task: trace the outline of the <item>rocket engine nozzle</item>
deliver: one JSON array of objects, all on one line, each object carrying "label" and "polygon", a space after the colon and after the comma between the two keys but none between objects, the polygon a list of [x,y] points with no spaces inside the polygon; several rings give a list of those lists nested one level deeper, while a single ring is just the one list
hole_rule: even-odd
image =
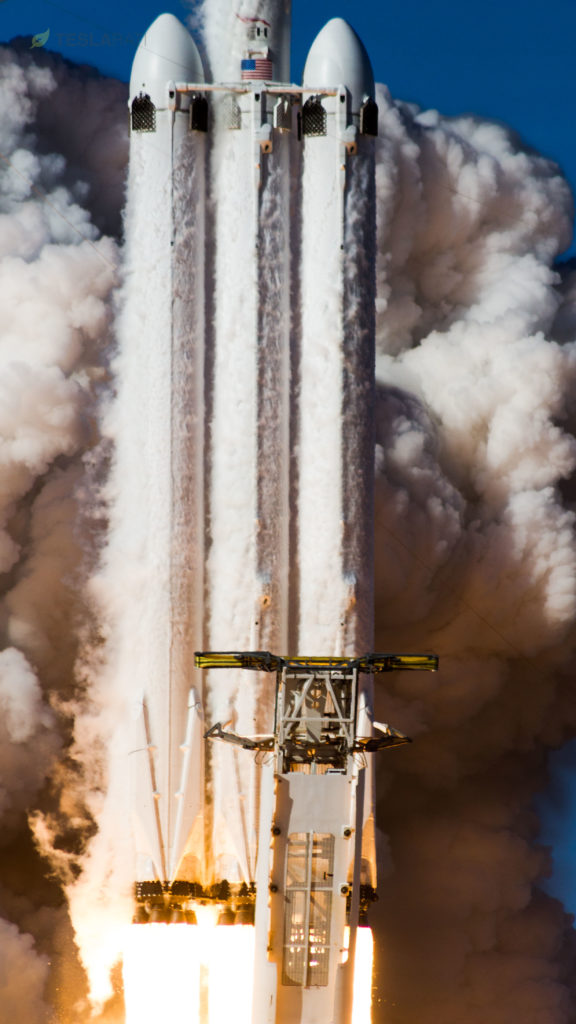
[{"label": "rocket engine nozzle", "polygon": [[220,908],[218,924],[252,924],[254,920],[254,910],[256,898],[256,883],[229,883],[227,878],[207,886],[183,880],[176,880],[172,882],[156,880],[137,882],[134,887],[135,908],[133,918],[134,924],[163,923],[176,923],[197,924],[195,907],[211,905]]}]

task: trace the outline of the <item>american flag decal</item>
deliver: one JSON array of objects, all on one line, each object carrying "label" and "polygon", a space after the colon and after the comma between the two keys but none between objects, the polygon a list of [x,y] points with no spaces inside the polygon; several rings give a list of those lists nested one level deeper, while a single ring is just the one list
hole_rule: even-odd
[{"label": "american flag decal", "polygon": [[272,61],[266,58],[255,58],[253,59],[242,59],[241,64],[241,78],[244,81],[257,80],[264,80],[268,81],[272,80]]}]

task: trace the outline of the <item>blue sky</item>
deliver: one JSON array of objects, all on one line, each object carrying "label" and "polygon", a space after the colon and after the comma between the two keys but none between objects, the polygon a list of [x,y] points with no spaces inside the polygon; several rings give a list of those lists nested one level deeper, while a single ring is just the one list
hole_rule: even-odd
[{"label": "blue sky", "polygon": [[[436,108],[446,115],[472,113],[508,123],[539,151],[559,162],[576,188],[576,143],[574,139],[571,69],[576,28],[576,3],[572,0],[553,0],[552,4],[537,0],[483,0],[482,4],[463,3],[459,0],[416,0],[403,4],[359,4],[351,0],[293,0],[293,42],[292,79],[298,80],[308,48],[328,18],[337,15],[348,19],[368,46],[377,80],[385,82],[394,95]],[[15,0],[0,0],[0,39],[6,41],[18,35],[31,36],[51,30],[47,46],[81,63],[90,63],[104,72],[128,80],[134,45],[159,12],[168,10],[185,20],[191,6],[182,0],[141,0],[137,5],[111,0],[29,0],[25,5]]]},{"label": "blue sky", "polygon": [[[453,115],[469,112],[506,122],[519,132],[526,142],[560,163],[571,182],[576,188],[576,144],[574,140],[571,68],[576,27],[576,3],[572,0],[555,0],[551,5],[539,0],[487,0],[475,5],[457,0],[420,0],[394,5],[323,0],[293,0],[293,79],[299,79],[308,48],[324,23],[335,14],[350,21],[369,49],[377,79],[386,83],[394,96]],[[106,73],[128,80],[133,50],[149,23],[165,9],[185,20],[190,6],[181,0],[142,0],[136,5],[110,0],[31,0],[0,0],[0,39],[6,41],[18,35],[32,36],[50,30],[47,48],[57,50],[76,62],[93,64]]]},{"label": "blue sky", "polygon": [[576,784],[576,742],[571,742],[554,756],[554,773],[551,786],[545,797],[540,800],[538,806],[545,819],[546,842],[552,845],[554,853],[554,874],[547,888],[552,894],[561,897],[571,912],[576,914]]},{"label": "blue sky", "polygon": [[[377,79],[386,83],[394,96],[452,115],[471,113],[503,121],[513,127],[527,143],[559,162],[576,190],[576,140],[572,78],[574,42],[576,38],[576,0],[487,0],[472,5],[464,0],[414,0],[410,3],[390,5],[338,0],[336,6],[326,0],[293,0],[293,80],[299,80],[306,54],[317,32],[329,18],[338,15],[350,21],[367,46]],[[135,6],[122,0],[26,0],[0,0],[0,41],[50,31],[47,47],[76,62],[96,66],[103,72],[127,80],[135,47],[150,22],[165,9],[185,20],[189,7],[186,3],[142,0]],[[572,852],[576,844],[576,745],[562,753],[554,785],[546,810],[548,840],[554,842],[558,867],[552,890],[563,895],[571,909],[576,913],[576,884]]]},{"label": "blue sky", "polygon": [[[377,79],[386,82],[395,96],[437,108],[443,113],[452,115],[469,112],[502,120],[514,127],[528,143],[560,162],[571,181],[576,185],[576,148],[573,126],[573,95],[571,70],[576,29],[576,3],[572,0],[556,0],[551,4],[536,0],[487,0],[475,5],[457,0],[417,0],[404,4],[359,4],[351,0],[338,0],[336,6],[327,0],[293,0],[293,78],[299,77],[309,45],[326,20],[335,15],[349,19],[365,42],[371,55]],[[127,79],[135,43],[157,14],[168,9],[184,20],[189,7],[180,0],[142,0],[137,4],[107,0],[28,0],[24,5],[16,0],[0,0],[0,39],[8,40],[16,35],[33,35],[50,29],[48,48],[58,50],[74,61],[94,64],[105,72]]]}]

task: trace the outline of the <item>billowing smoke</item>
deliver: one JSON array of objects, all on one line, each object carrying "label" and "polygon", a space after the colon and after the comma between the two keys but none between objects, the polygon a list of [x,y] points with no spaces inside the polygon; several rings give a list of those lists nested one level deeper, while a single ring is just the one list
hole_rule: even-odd
[{"label": "billowing smoke", "polygon": [[377,646],[382,649],[434,649],[442,660],[438,676],[380,683],[377,711],[416,739],[415,745],[380,762],[379,825],[389,835],[390,857],[378,915],[381,1016],[389,1024],[485,1024],[520,1020],[558,1022],[574,1019],[568,984],[574,936],[560,905],[534,888],[548,869],[548,854],[537,845],[537,822],[532,808],[533,792],[545,783],[545,749],[573,733],[575,721],[570,674],[576,605],[576,554],[573,513],[563,501],[561,488],[575,470],[576,445],[571,428],[576,377],[576,348],[565,332],[560,345],[553,338],[562,298],[551,262],[570,240],[571,196],[556,167],[540,157],[524,152],[503,127],[467,118],[448,121],[394,104],[380,91],[379,192],[377,487]]},{"label": "billowing smoke", "polygon": [[75,672],[79,641],[88,628],[81,584],[93,557],[98,524],[92,513],[96,456],[86,457],[98,439],[96,412],[100,393],[105,386],[110,345],[111,291],[115,282],[117,259],[114,241],[100,237],[100,228],[114,232],[119,222],[126,148],[123,86],[70,66],[47,54],[33,57],[16,49],[0,49],[0,76],[4,101],[0,115],[0,569],[2,573],[0,684],[0,1022],[24,1019],[32,1024],[47,1021],[56,1003],[66,1021],[66,1009],[86,988],[75,956],[72,932],[61,890],[32,844],[32,827],[40,835],[53,817],[59,823],[58,844],[64,863],[79,849],[88,819],[67,794],[74,769],[68,757],[75,703],[82,697],[82,684]]},{"label": "billowing smoke", "polygon": [[[414,736],[413,746],[379,757],[379,826],[387,838],[375,916],[380,997],[374,1019],[391,1024],[537,1024],[564,1024],[573,1019],[573,931],[560,905],[537,889],[550,860],[540,847],[532,797],[546,782],[545,752],[576,731],[571,675],[576,609],[576,545],[567,485],[575,468],[576,286],[551,268],[570,238],[571,196],[555,165],[523,149],[502,127],[468,118],[449,121],[395,102],[381,89],[377,173],[379,224],[377,336],[377,647],[382,650],[437,650],[443,666],[437,676],[385,678],[378,684],[377,716]],[[0,565],[4,574],[0,666],[0,865],[0,1024],[18,1017],[40,1024],[57,1004],[61,1020],[79,1019],[73,1005],[85,993],[56,871],[68,886],[83,862],[86,841],[104,805],[106,717],[89,717],[97,625],[88,616],[85,579],[96,561],[104,527],[99,485],[106,453],[98,433],[98,410],[107,395],[116,256],[114,243],[99,233],[118,231],[126,150],[124,88],[41,54],[0,54],[4,101],[0,115],[0,290],[3,314],[0,326]],[[52,855],[50,869],[38,859],[30,830]]]}]

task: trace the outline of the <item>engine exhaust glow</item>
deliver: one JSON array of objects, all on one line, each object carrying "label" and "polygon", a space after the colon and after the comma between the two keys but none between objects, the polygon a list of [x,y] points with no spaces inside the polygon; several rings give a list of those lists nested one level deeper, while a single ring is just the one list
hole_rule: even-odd
[{"label": "engine exhaust glow", "polygon": [[161,1019],[171,1023],[184,1018],[184,1007],[198,1007],[198,1024],[202,1021],[199,1014],[200,1004],[201,964],[200,953],[204,928],[183,924],[132,925],[128,931],[124,954],[123,973],[125,1001],[126,1024],[157,1024]]},{"label": "engine exhaust glow", "polygon": [[352,1024],[370,1024],[371,1020],[373,964],[373,936],[371,928],[363,927],[357,929],[356,952],[354,975]]},{"label": "engine exhaust glow", "polygon": [[[371,1024],[373,961],[373,937],[372,930],[367,927],[359,927],[357,930],[353,988],[353,1000],[351,1024]],[[342,962],[347,963],[350,934],[348,926],[344,934],[343,953]]]},{"label": "engine exhaust glow", "polygon": [[209,1015],[207,1024],[250,1024],[252,1017],[252,995],[254,972],[254,950],[255,928],[249,925],[238,925],[231,927],[217,927],[212,930],[211,937],[209,967]]},{"label": "engine exhaust glow", "polygon": [[254,959],[254,926],[216,926],[212,920],[203,922],[199,914],[199,925],[173,924],[133,925],[128,931],[125,946],[123,972],[126,1018],[126,1024],[157,1024],[160,1019],[172,1024],[185,1018],[189,1024],[227,1024],[232,1020],[237,1024],[250,1024],[252,1012],[252,994]]}]

